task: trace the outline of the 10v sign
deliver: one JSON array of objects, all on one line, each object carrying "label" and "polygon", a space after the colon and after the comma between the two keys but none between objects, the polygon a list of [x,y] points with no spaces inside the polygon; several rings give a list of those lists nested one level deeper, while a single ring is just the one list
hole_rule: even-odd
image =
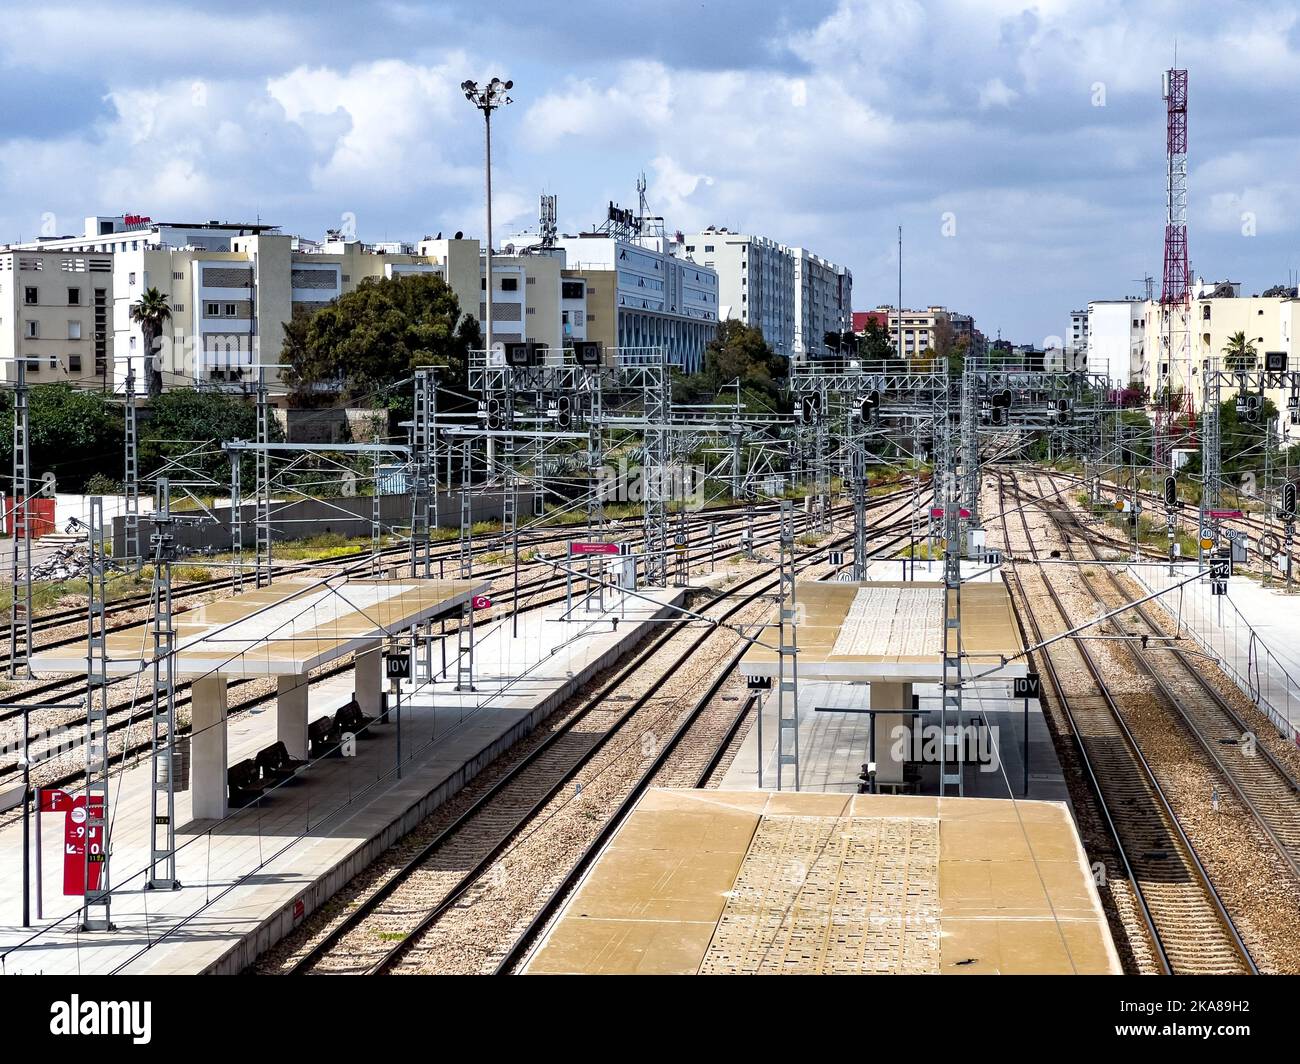
[{"label": "10v sign", "polygon": [[1013,697],[1019,699],[1039,699],[1041,695],[1041,682],[1038,673],[1029,673],[1025,676],[1014,678],[1013,683]]}]

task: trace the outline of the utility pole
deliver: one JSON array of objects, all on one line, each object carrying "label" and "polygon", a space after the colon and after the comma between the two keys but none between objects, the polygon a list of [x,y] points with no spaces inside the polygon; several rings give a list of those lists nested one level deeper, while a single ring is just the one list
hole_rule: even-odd
[{"label": "utility pole", "polygon": [[16,384],[14,400],[13,447],[13,497],[11,504],[13,534],[11,562],[10,656],[9,678],[16,678],[20,665],[30,671],[32,593],[31,580],[30,471],[28,389],[26,379],[27,360],[19,359],[16,364]]},{"label": "utility pole", "polygon": [[491,129],[491,116],[493,111],[512,102],[507,93],[513,86],[513,80],[502,81],[499,77],[495,77],[481,90],[475,81],[467,80],[460,85],[467,100],[483,113],[485,121],[486,254],[485,293],[485,331],[486,349],[490,356],[493,342],[493,302],[492,259],[493,249],[492,226]]}]

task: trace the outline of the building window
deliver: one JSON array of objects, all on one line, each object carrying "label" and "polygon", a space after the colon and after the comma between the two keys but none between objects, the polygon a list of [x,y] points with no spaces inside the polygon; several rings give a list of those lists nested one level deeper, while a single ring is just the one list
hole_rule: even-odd
[{"label": "building window", "polygon": [[173,271],[173,280],[184,280],[184,273],[179,271]]},{"label": "building window", "polygon": [[49,357],[49,366],[51,370],[57,369],[59,365],[57,357],[53,355]]},{"label": "building window", "polygon": [[536,281],[536,277],[530,276],[526,278],[526,285],[534,285]]},{"label": "building window", "polygon": [[80,305],[80,288],[69,287],[68,290],[68,306],[76,306]]},{"label": "building window", "polygon": [[715,245],[704,245],[704,253],[713,253],[715,250]]},{"label": "building window", "polygon": [[38,288],[31,286],[24,288],[24,301],[26,305],[36,305],[38,302]]},{"label": "building window", "polygon": [[566,281],[562,283],[562,299],[571,300],[582,299],[584,294],[582,282],[574,282]]},{"label": "building window", "polygon": [[130,286],[134,286],[136,283],[136,272],[129,272],[128,283]]},{"label": "building window", "polygon": [[26,324],[25,336],[30,339],[39,338],[39,322],[30,319]]},{"label": "building window", "polygon": [[224,316],[229,317],[235,317],[237,314],[237,308],[235,303],[223,303]]},{"label": "building window", "polygon": [[1208,304],[1202,307],[1202,316],[1203,320],[1207,321],[1211,319],[1211,308]]},{"label": "building window", "polygon": [[501,283],[501,291],[518,291],[518,282],[517,278],[502,278]]},{"label": "building window", "polygon": [[68,340],[81,340],[81,323],[78,321],[68,321]]},{"label": "building window", "polygon": [[39,358],[29,358],[27,361],[27,368],[29,373],[39,373],[41,370],[41,363]]},{"label": "building window", "polygon": [[208,317],[216,317],[220,316],[220,305],[217,303],[210,302],[206,304],[205,315]]}]

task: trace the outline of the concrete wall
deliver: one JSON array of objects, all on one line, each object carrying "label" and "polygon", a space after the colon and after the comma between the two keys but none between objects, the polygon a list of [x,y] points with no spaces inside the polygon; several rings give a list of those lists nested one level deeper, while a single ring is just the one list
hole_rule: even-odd
[{"label": "concrete wall", "polygon": [[[365,537],[371,534],[372,496],[323,500],[277,501],[271,505],[272,539],[278,541],[301,539],[330,533],[348,537]],[[231,550],[230,506],[223,506],[211,510],[216,522],[205,518],[201,523],[173,526],[174,540],[181,548],[222,552]],[[410,501],[407,495],[381,496],[381,520],[385,533],[393,528],[409,529]],[[499,492],[471,492],[472,521],[502,520],[503,495]],[[455,491],[438,495],[438,527],[457,528],[460,522],[460,493]],[[242,543],[247,550],[255,546],[255,506],[248,502],[241,507]],[[125,517],[116,517],[113,521],[112,537],[113,553],[118,557],[125,555]],[[139,523],[141,549],[146,551],[153,526],[149,518],[142,516]],[[532,495],[520,491],[519,514],[531,514]]]}]

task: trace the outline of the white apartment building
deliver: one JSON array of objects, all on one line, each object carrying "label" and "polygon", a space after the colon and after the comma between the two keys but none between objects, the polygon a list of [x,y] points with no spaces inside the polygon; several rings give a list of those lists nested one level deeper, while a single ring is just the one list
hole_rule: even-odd
[{"label": "white apartment building", "polygon": [[[719,280],[716,270],[677,256],[677,242],[660,234],[618,236],[604,231],[557,237],[555,246],[564,252],[564,279],[572,283],[569,291],[577,298],[577,281],[585,284],[585,306],[581,327],[571,320],[570,326],[583,329],[583,338],[599,340],[628,359],[664,348],[668,362],[692,373],[701,367],[705,347],[716,333],[719,316]],[[525,245],[526,237],[503,242],[506,249]]]},{"label": "white apartment building", "polygon": [[812,357],[833,353],[826,350],[825,335],[830,332],[852,331],[852,274],[846,267],[839,266],[803,248],[791,248],[794,260],[795,314],[794,357]]},{"label": "white apartment building", "polygon": [[[1088,302],[1086,332],[1087,368],[1089,372],[1106,375],[1114,387],[1141,386],[1145,348],[1145,332],[1149,305],[1144,301],[1130,298],[1118,300],[1096,300]],[[1075,314],[1072,314],[1072,333]]]},{"label": "white apartment building", "polygon": [[836,265],[806,249],[784,245],[769,238],[732,232],[725,227],[712,227],[684,237],[679,253],[691,260],[717,271],[719,283],[719,318],[738,320],[761,329],[768,344],[778,353],[787,356],[826,355],[825,334],[852,330],[852,274],[847,268]]},{"label": "white apartment building", "polygon": [[57,251],[0,251],[0,371],[5,381],[15,381],[17,359],[25,359],[27,381],[33,383],[66,381],[81,387],[104,387],[110,382],[114,338],[110,318],[113,301],[112,255]]},{"label": "white apartment building", "polygon": [[1089,325],[1088,320],[1088,310],[1071,311],[1070,318],[1070,324],[1065,339],[1065,346],[1076,351],[1086,351],[1088,346]]},{"label": "white apartment building", "polygon": [[[444,277],[465,312],[483,320],[484,260],[478,240],[427,238],[415,244],[368,245],[333,233],[320,243],[280,233],[273,226],[232,223],[156,223],[138,216],[87,218],[85,234],[15,246],[14,255],[66,258],[85,263],[84,269],[108,274],[102,295],[108,304],[105,338],[95,340],[94,356],[103,361],[109,385],[122,390],[130,365],[143,389],[143,335],[130,310],[148,288],[157,287],[168,299],[172,317],[163,343],[165,385],[218,384],[247,387],[256,380],[256,366],[280,362],[284,327],[297,308],[317,308],[356,288],[365,279],[428,271]],[[494,257],[494,340],[534,339],[555,347],[561,343],[560,265],[551,259]],[[88,291],[88,299],[100,299],[98,286]],[[93,315],[85,334],[96,335]]]},{"label": "white apartment building", "polygon": [[790,249],[768,238],[731,232],[725,228],[710,227],[702,232],[685,236],[680,251],[685,258],[715,270],[719,278],[719,320],[736,320],[760,328],[767,343],[778,353],[788,357],[794,350],[796,314],[795,258]]}]

